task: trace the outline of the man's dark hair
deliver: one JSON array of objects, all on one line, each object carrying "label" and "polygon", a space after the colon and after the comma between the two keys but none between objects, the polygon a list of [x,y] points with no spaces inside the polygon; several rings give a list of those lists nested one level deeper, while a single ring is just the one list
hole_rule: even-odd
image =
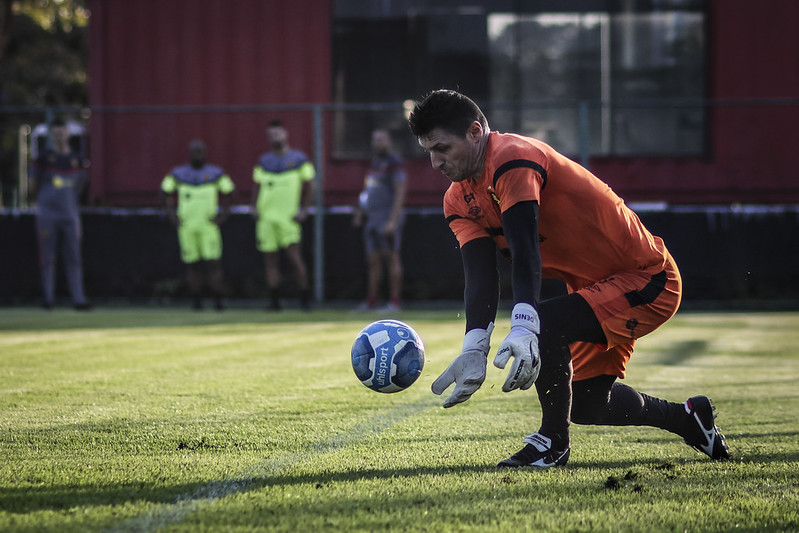
[{"label": "man's dark hair", "polygon": [[449,133],[459,136],[463,136],[474,121],[478,121],[486,129],[488,125],[487,119],[476,103],[466,96],[452,90],[441,89],[432,92],[425,96],[422,101],[417,103],[410,115],[408,122],[412,133],[418,138],[426,135],[436,128],[440,128]]},{"label": "man's dark hair", "polygon": [[52,120],[50,124],[50,127],[62,127],[67,125],[63,118],[57,117]]},{"label": "man's dark hair", "polygon": [[283,124],[281,120],[279,119],[274,119],[269,123],[269,127],[271,128],[278,127],[283,127]]}]

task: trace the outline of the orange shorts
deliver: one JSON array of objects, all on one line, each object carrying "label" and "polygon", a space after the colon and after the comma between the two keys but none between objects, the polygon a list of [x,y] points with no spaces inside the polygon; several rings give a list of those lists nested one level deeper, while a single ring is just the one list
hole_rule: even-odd
[{"label": "orange shorts", "polygon": [[680,274],[672,258],[668,256],[665,268],[658,271],[634,271],[617,274],[577,291],[588,303],[593,310],[606,336],[607,345],[579,342],[570,345],[574,372],[572,380],[577,381],[605,374],[625,378],[626,365],[633,351],[635,340],[655,330],[675,314],[681,301],[682,284]]}]

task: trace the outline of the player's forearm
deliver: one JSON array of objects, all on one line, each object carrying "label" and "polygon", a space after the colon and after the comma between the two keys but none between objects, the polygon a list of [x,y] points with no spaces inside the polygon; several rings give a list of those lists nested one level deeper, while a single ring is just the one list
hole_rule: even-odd
[{"label": "player's forearm", "polygon": [[303,184],[301,195],[301,207],[307,210],[308,209],[313,206],[315,193],[315,187],[313,181],[308,181]]},{"label": "player's forearm", "polygon": [[223,216],[227,216],[229,213],[233,198],[232,192],[227,194],[220,194],[220,211]]},{"label": "player's forearm", "polygon": [[514,299],[514,303],[528,303],[532,305],[537,305],[540,295],[542,266],[538,240],[537,222],[538,218],[538,203],[530,201],[525,201],[512,206],[502,214],[503,228],[512,255],[512,283]]},{"label": "player's forearm", "polygon": [[495,321],[500,292],[499,283],[499,275],[496,263],[496,248],[491,238],[481,238],[466,243],[461,249],[465,278],[464,299],[466,319],[466,332],[476,328],[487,329],[489,324]]}]

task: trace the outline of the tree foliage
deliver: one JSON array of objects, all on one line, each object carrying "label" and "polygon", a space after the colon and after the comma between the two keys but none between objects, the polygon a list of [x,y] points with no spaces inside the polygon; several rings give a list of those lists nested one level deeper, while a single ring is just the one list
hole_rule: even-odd
[{"label": "tree foliage", "polygon": [[87,72],[88,54],[88,24],[90,15],[83,0],[0,0],[0,185],[4,203],[9,205],[11,193],[17,181],[18,165],[18,131],[23,124],[36,124],[45,120],[45,109],[87,105],[88,101]]},{"label": "tree foliage", "polygon": [[84,105],[87,101],[87,35],[89,14],[82,0],[1,0],[3,17],[2,26],[4,33],[0,42],[4,46],[0,51],[0,77],[3,81],[0,93],[3,105]]}]

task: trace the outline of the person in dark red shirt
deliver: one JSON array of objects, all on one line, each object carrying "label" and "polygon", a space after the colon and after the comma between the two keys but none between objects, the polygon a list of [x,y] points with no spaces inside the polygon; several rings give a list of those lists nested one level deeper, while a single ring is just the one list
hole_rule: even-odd
[{"label": "person in dark red shirt", "polygon": [[[492,132],[483,113],[471,99],[455,91],[441,90],[432,92],[414,106],[408,125],[434,166],[452,182],[444,197],[444,215],[461,248],[465,277],[466,332],[462,352],[432,385],[433,393],[440,395],[454,382],[455,386],[444,407],[465,401],[482,385],[499,298],[497,250],[512,261],[513,306],[510,331],[500,345],[493,364],[502,369],[512,360],[503,391],[526,390],[535,384],[542,410],[541,428],[524,439],[524,448],[498,465],[547,468],[567,464],[570,452],[569,423],[652,426],[671,431],[713,459],[729,459],[728,445],[714,422],[714,409],[707,396],[695,396],[680,404],[645,395],[616,380],[622,378],[636,339],[656,329],[677,312],[681,297],[681,278],[677,267],[661,238],[651,235],[638,218],[608,186],[584,168],[540,141],[524,136]],[[543,276],[564,281],[570,294],[541,301],[540,290]]]}]

